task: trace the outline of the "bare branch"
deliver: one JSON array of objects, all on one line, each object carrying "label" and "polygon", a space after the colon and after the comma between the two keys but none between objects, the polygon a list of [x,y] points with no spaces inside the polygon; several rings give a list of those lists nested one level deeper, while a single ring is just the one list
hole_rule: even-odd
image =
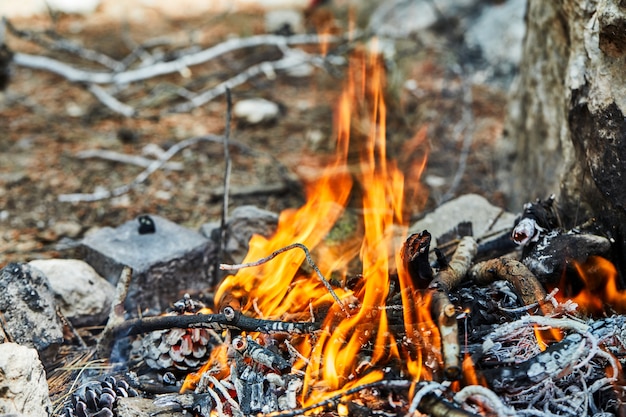
[{"label": "bare branch", "polygon": [[[84,159],[97,158],[106,160],[116,162],[139,166],[145,168],[154,162],[155,160],[138,155],[133,155],[125,154],[109,150],[99,149],[83,150],[75,155],[77,158]],[[175,171],[179,171],[183,169],[183,164],[176,162],[168,162],[163,165],[164,169]]]},{"label": "bare branch", "polygon": [[294,243],[273,252],[268,256],[253,262],[248,263],[231,265],[227,264],[221,264],[219,269],[226,270],[234,270],[257,266],[265,263],[271,260],[280,254],[295,248],[299,248],[303,250],[307,261],[314,270],[321,281],[327,289],[335,301],[340,307],[347,317],[351,316],[333,289],[331,285],[321,272],[313,260],[307,247],[300,243]]},{"label": "bare branch", "polygon": [[106,90],[99,86],[95,84],[89,84],[87,88],[95,97],[107,107],[111,110],[117,113],[121,114],[126,117],[130,117],[134,116],[136,112],[134,108],[117,100],[113,95],[109,94]]},{"label": "bare branch", "polygon": [[234,38],[198,52],[183,56],[175,60],[166,62],[157,62],[151,65],[121,72],[98,72],[79,69],[52,58],[22,53],[15,53],[14,58],[15,65],[48,71],[64,77],[70,82],[92,84],[115,84],[120,85],[132,83],[160,76],[184,71],[191,66],[202,64],[232,51],[265,45],[283,46],[288,45],[316,44],[324,42],[337,42],[340,38],[332,36],[314,35],[305,34],[286,37],[275,35],[261,35],[244,38]]}]

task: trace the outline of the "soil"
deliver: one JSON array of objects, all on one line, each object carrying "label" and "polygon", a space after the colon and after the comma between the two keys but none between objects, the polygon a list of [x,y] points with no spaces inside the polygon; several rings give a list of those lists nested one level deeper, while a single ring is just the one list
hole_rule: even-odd
[{"label": "soil", "polygon": [[[0,97],[0,268],[10,262],[42,258],[75,256],[72,244],[97,227],[116,226],[142,213],[154,213],[194,229],[206,222],[219,219],[222,201],[214,192],[223,186],[225,163],[221,144],[201,143],[179,152],[171,161],[183,163],[182,171],[159,170],[127,194],[94,202],[59,202],[59,196],[68,193],[89,193],[103,187],[109,190],[131,182],[144,168],[98,159],[79,159],[78,152],[100,148],[138,156],[149,143],[165,149],[180,141],[200,134],[223,134],[227,109],[223,95],[187,114],[162,114],[159,98],[174,86],[183,85],[192,90],[201,81],[204,87],[239,73],[249,64],[275,58],[276,52],[270,47],[242,53],[235,53],[192,69],[192,77],[166,76],[128,87],[123,96],[132,103],[155,101],[137,117],[127,118],[112,113],[83,87],[48,72],[12,66],[11,81]],[[420,197],[407,208],[413,220],[442,202],[442,198],[470,192],[480,193],[496,204],[504,206],[505,198],[496,187],[493,150],[501,135],[507,98],[503,89],[485,84],[472,86],[471,125],[473,138],[461,184],[450,190],[461,159],[465,131],[463,121],[463,88],[466,81],[451,71],[461,57],[451,56],[445,45],[418,46],[409,42],[399,45],[392,65],[388,65],[388,153],[391,157],[429,152],[427,167],[421,178],[409,178],[424,183]],[[344,67],[318,68],[310,77],[294,78],[280,73],[274,78],[256,78],[232,91],[233,100],[259,96],[279,103],[282,110],[277,122],[249,127],[233,121],[231,138],[255,152],[232,149],[232,189],[245,186],[279,184],[283,179],[282,164],[293,180],[290,186],[277,193],[230,197],[230,209],[248,203],[276,212],[303,204],[305,197],[302,185],[316,174],[333,153],[333,116],[345,73]],[[89,16],[58,15],[54,26],[47,15],[10,20],[18,28],[39,31],[52,28],[59,34],[120,60],[130,52],[128,37],[138,44],[158,37],[168,38],[168,44],[159,48],[163,54],[194,45],[207,48],[234,35],[247,36],[264,32],[262,13],[239,13],[177,18],[149,13],[122,23],[101,10]],[[47,50],[7,34],[7,44],[12,51],[44,54],[78,65],[87,65],[69,55]],[[315,13],[335,13],[333,24],[338,31],[348,27],[346,10],[323,10]],[[421,128],[426,128],[426,140],[418,152],[408,148],[420,141],[412,140]],[[418,88],[406,88],[406,80],[413,80]],[[309,15],[309,27],[316,20]],[[412,161],[403,158],[405,168]]]}]

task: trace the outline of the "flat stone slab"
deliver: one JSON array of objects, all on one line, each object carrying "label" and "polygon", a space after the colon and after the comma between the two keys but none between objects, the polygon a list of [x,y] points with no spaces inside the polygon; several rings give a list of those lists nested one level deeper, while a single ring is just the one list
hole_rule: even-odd
[{"label": "flat stone slab", "polygon": [[421,232],[425,230],[431,233],[433,240],[430,246],[435,247],[437,243],[436,239],[452,229],[461,222],[468,221],[472,223],[473,235],[476,239],[492,232],[510,230],[513,226],[516,218],[515,214],[508,212],[503,209],[493,205],[482,196],[475,194],[466,194],[445,203],[412,225],[409,230],[409,234]]},{"label": "flat stone slab", "polygon": [[139,221],[143,216],[127,222],[116,228],[104,228],[88,236],[83,240],[84,258],[98,273],[112,283],[116,284],[124,266],[133,268],[133,274],[125,306],[128,311],[136,311],[137,306],[142,310],[147,308],[162,312],[171,303],[180,298],[187,291],[206,289],[212,285],[210,270],[215,249],[214,243],[197,232],[188,229],[159,216],[150,215],[147,224],[151,220],[154,226],[154,232]]}]

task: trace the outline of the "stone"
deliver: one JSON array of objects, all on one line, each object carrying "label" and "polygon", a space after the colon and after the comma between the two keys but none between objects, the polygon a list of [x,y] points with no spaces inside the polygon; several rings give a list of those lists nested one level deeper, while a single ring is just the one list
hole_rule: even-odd
[{"label": "stone", "polygon": [[64,237],[75,238],[79,236],[83,229],[82,225],[76,222],[70,221],[59,221],[54,223],[51,228],[54,233],[57,237]]},{"label": "stone", "polygon": [[500,4],[485,8],[476,20],[472,22],[466,33],[466,43],[469,47],[479,51],[491,71],[502,74],[516,73],[522,56],[522,44],[526,28],[524,20],[526,5],[526,0],[509,0]]},{"label": "stone", "polygon": [[490,232],[509,230],[513,228],[516,215],[511,213],[491,204],[482,196],[475,194],[466,194],[443,204],[410,227],[409,234],[416,233],[426,230],[430,232],[433,238],[431,247],[437,246],[436,239],[456,226],[461,222],[468,221],[472,223],[473,236],[478,238]]},{"label": "stone", "polygon": [[[144,309],[148,308],[160,312],[164,311],[171,303],[179,299],[186,291],[203,290],[213,285],[211,281],[211,255],[215,250],[214,243],[197,232],[188,229],[159,216],[151,215],[129,221],[116,228],[105,227],[86,236],[82,242],[85,260],[104,278],[115,285],[125,265],[133,269],[132,278],[125,304],[127,311],[136,311],[137,307]],[[153,222],[154,232],[150,234],[146,218]],[[143,219],[142,224],[137,219]]]},{"label": "stone", "polygon": [[285,35],[300,33],[304,33],[304,17],[301,11],[289,9],[279,9],[277,10],[270,10],[265,13],[264,20],[265,31],[268,33],[287,34]]},{"label": "stone", "polygon": [[179,412],[170,410],[173,408],[168,406],[160,407],[155,404],[155,400],[147,398],[135,397],[121,397],[117,399],[116,411],[116,415],[127,417],[144,417],[153,415],[157,415],[161,417],[178,417],[188,415],[190,415],[182,411]]},{"label": "stone", "polygon": [[19,344],[34,348],[40,353],[41,358],[45,363],[55,354],[63,340],[63,332],[62,325],[56,313],[56,303],[47,277],[40,271],[27,264],[11,263],[0,271],[0,289],[0,312],[3,319],[1,324],[8,339]]},{"label": "stone", "polygon": [[[252,235],[257,234],[267,237],[271,236],[276,230],[278,222],[278,215],[273,212],[261,209],[255,206],[249,205],[245,205],[235,208],[232,212],[226,224],[226,241],[224,257],[225,262],[239,263],[242,262],[249,249],[248,244]],[[212,222],[204,224],[201,228],[201,233],[215,242],[219,241],[220,222]]]},{"label": "stone", "polygon": [[52,414],[52,406],[49,396],[49,390],[46,379],[44,368],[35,349],[15,343],[2,343],[0,347],[0,414],[22,414],[31,417],[46,417]]},{"label": "stone", "polygon": [[31,266],[43,272],[49,280],[52,290],[55,294],[56,301],[65,317],[76,327],[101,325],[108,317],[115,293],[115,287],[101,276],[88,264],[82,260],[70,259],[49,259],[47,260],[36,260],[29,262]]},{"label": "stone", "polygon": [[241,123],[252,125],[263,123],[268,123],[276,120],[280,112],[278,104],[262,98],[251,98],[237,101],[233,108],[233,116]]}]

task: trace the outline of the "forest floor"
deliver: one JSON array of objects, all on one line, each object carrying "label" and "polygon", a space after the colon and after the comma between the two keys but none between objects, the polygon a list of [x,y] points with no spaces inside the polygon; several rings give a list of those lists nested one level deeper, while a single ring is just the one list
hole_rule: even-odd
[{"label": "forest floor", "polygon": [[[196,230],[204,222],[220,219],[222,201],[214,194],[223,184],[225,167],[222,146],[217,143],[199,143],[179,153],[170,161],[183,163],[182,171],[159,170],[127,194],[94,202],[60,202],[59,196],[66,193],[90,193],[102,187],[111,189],[131,182],[144,168],[100,159],[78,159],[77,153],[98,148],[139,156],[146,145],[154,144],[164,149],[193,136],[224,133],[226,109],[224,95],[186,114],[147,113],[131,119],[112,113],[83,87],[48,72],[13,66],[11,81],[0,97],[0,267],[14,261],[74,255],[60,243],[77,240],[97,227],[116,226],[143,213],[157,214]],[[407,41],[399,45],[388,72],[389,85],[386,96],[388,109],[387,144],[389,158],[406,156],[408,145],[422,127],[426,129],[426,141],[420,145],[429,157],[423,177],[408,179],[424,183],[419,203],[411,204],[407,210],[413,220],[451,196],[472,192],[482,194],[495,204],[504,206],[507,198],[497,190],[494,149],[503,130],[507,95],[502,89],[486,84],[471,84],[471,132],[463,118],[465,80],[451,69],[463,58],[451,57],[445,47]],[[258,77],[232,91],[233,101],[259,96],[280,104],[281,114],[274,123],[250,127],[234,122],[231,139],[246,145],[254,154],[233,150],[231,187],[277,184],[282,179],[276,160],[285,167],[296,183],[281,192],[230,198],[230,209],[247,203],[276,212],[302,205],[305,198],[303,184],[316,175],[333,153],[335,108],[345,77],[345,68],[338,67],[330,72],[318,67],[310,77],[295,78],[279,73],[273,79]],[[53,28],[58,34],[119,59],[129,54],[128,37],[138,44],[162,36],[170,39],[165,51],[195,44],[205,48],[235,35],[243,37],[264,33],[263,15],[258,13],[204,14],[194,17],[171,17],[148,11],[129,17],[123,22],[102,10],[86,17],[66,15],[58,16]],[[273,53],[262,48],[243,54],[238,52],[193,68],[192,77],[221,80],[240,72],[246,60],[262,61]],[[139,84],[134,92],[158,101],[161,90],[190,81],[178,73]],[[19,29],[39,31],[53,27],[50,15],[10,19]],[[7,44],[14,52],[45,53],[42,48],[7,34]],[[471,146],[465,154],[467,162],[460,184],[452,185],[461,163],[465,135],[472,134]],[[348,27],[345,10],[324,10],[335,15],[333,23],[340,31]]]}]

